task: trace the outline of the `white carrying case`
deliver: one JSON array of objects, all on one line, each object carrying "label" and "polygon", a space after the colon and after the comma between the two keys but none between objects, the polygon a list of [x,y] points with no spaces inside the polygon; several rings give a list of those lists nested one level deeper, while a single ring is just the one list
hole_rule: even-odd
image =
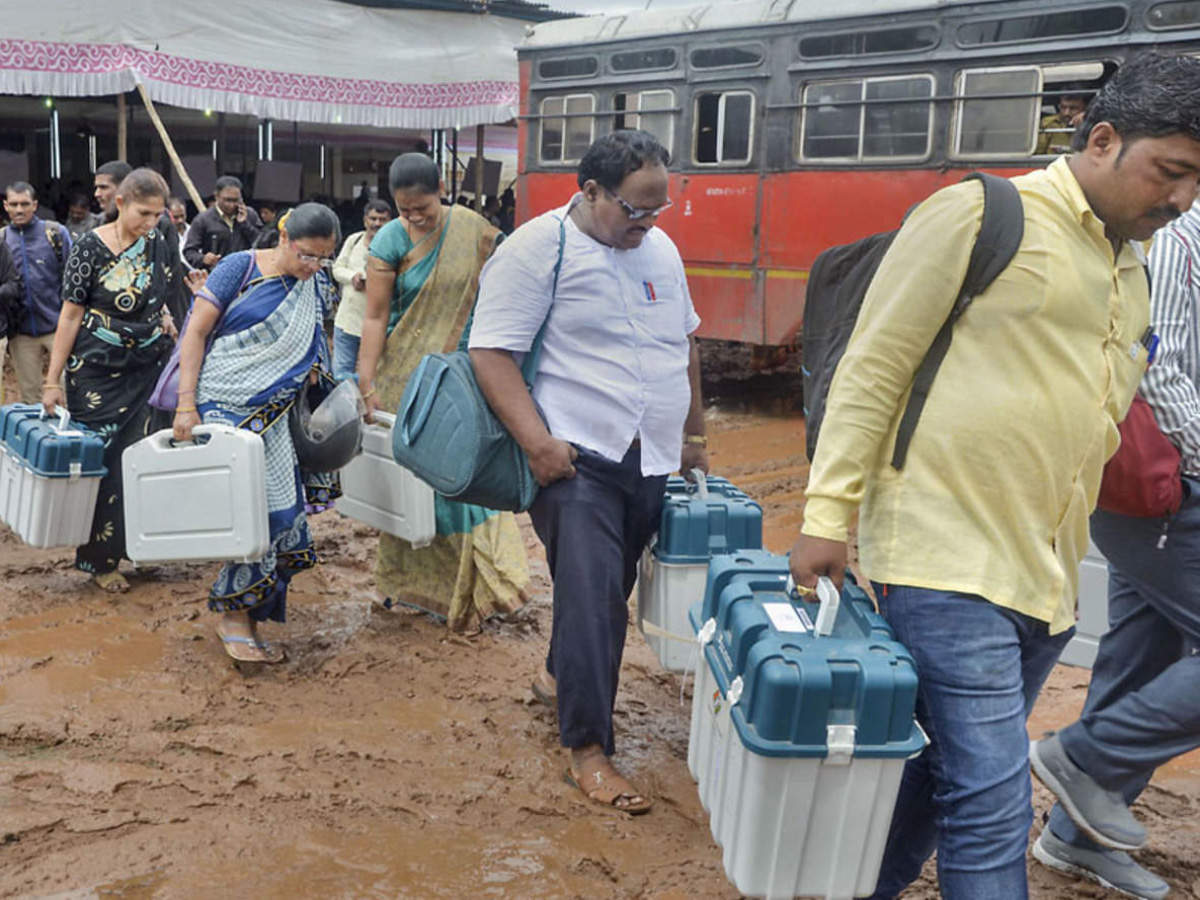
[{"label": "white carrying case", "polygon": [[198,424],[193,430],[193,442],[174,443],[171,429],[160,430],[126,449],[122,457],[127,554],[134,563],[203,560],[247,562],[262,558],[270,547],[265,471],[265,452],[262,438],[248,430],[222,424]]},{"label": "white carrying case", "polygon": [[415,548],[427,546],[435,536],[434,492],[432,488],[394,460],[392,453],[392,430],[396,416],[376,411],[376,424],[363,426],[362,452],[340,471],[342,495],[335,507],[341,514],[399,538],[410,541]]},{"label": "white carrying case", "polygon": [[106,471],[102,465],[103,443],[98,436],[86,428],[71,428],[69,414],[65,406],[60,405],[58,423],[41,418],[28,421],[32,426],[23,442],[24,454],[15,447],[6,447],[0,460],[3,473],[0,477],[0,515],[24,543],[37,548],[80,546],[88,542],[101,479]]}]

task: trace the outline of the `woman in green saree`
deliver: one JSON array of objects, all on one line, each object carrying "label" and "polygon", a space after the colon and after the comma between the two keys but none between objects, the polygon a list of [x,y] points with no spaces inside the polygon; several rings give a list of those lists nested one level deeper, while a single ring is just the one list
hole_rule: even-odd
[{"label": "woman in green saree", "polygon": [[[436,163],[421,153],[408,153],[394,159],[388,177],[400,216],[380,229],[372,241],[367,268],[367,305],[358,360],[358,382],[370,415],[376,409],[395,411],[408,378],[424,354],[464,348],[480,272],[501,234],[481,216],[466,208],[440,205],[440,178]],[[375,573],[379,590],[390,598],[438,614],[456,631],[474,627],[492,615],[512,612],[523,604],[529,576],[523,540],[513,514],[450,501],[435,494],[437,536],[431,545],[416,551],[406,541],[382,534]]]}]

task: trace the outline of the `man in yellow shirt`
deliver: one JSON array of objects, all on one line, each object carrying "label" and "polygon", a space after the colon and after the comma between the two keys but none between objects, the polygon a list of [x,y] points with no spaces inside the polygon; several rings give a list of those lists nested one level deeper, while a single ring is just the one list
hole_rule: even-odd
[{"label": "man in yellow shirt", "polygon": [[1085,95],[1077,93],[1068,93],[1060,96],[1055,114],[1044,116],[1040,121],[1037,154],[1064,153],[1069,152],[1073,131],[1083,119],[1089,99]]},{"label": "man in yellow shirt", "polygon": [[1147,361],[1148,290],[1141,242],[1192,205],[1200,179],[1199,59],[1144,55],[1119,70],[1093,102],[1068,157],[1014,180],[1025,207],[1024,239],[1012,263],[961,315],[900,471],[890,465],[898,425],[918,365],[956,300],[981,218],[983,192],[975,182],[938,191],[909,216],[877,271],[830,389],[810,480],[804,526],[790,558],[793,576],[802,589],[814,588],[819,575],[843,579],[848,531],[857,511],[861,568],[874,584],[882,612],[914,657],[920,678],[917,714],[932,743],[906,767],[876,897],[893,897],[914,879],[935,848],[943,898],[1014,900],[1027,896],[1025,854],[1032,815],[1026,718],[1044,679],[1072,632],[1079,565],[1104,463],[1118,445],[1117,423],[1124,417]]}]

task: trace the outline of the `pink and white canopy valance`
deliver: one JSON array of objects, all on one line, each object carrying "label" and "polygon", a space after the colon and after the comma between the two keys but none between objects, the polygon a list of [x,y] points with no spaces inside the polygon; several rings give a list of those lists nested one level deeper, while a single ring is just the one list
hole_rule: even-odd
[{"label": "pink and white canopy valance", "polygon": [[141,82],[156,101],[187,108],[216,110],[274,119],[420,129],[462,127],[510,120],[519,105],[515,46],[523,36],[524,23],[494,16],[409,10],[370,9],[328,0],[41,0],[26,0],[5,10],[0,37],[0,93],[59,96],[95,96],[128,91]]}]

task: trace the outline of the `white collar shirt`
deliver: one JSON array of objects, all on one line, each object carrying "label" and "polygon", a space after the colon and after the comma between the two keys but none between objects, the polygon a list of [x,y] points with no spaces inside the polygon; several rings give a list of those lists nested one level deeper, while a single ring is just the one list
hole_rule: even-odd
[{"label": "white collar shirt", "polygon": [[[469,347],[526,352],[550,313],[532,393],[554,436],[619,462],[637,437],[641,442],[641,474],[649,476],[673,473],[680,465],[683,426],[692,401],[688,376],[689,336],[699,326],[678,249],[662,229],[652,228],[636,249],[613,249],[584,234],[567,215],[573,203],[544,214],[521,226],[501,245],[483,269]],[[558,254],[561,220],[565,239],[556,292],[551,293]]]}]

